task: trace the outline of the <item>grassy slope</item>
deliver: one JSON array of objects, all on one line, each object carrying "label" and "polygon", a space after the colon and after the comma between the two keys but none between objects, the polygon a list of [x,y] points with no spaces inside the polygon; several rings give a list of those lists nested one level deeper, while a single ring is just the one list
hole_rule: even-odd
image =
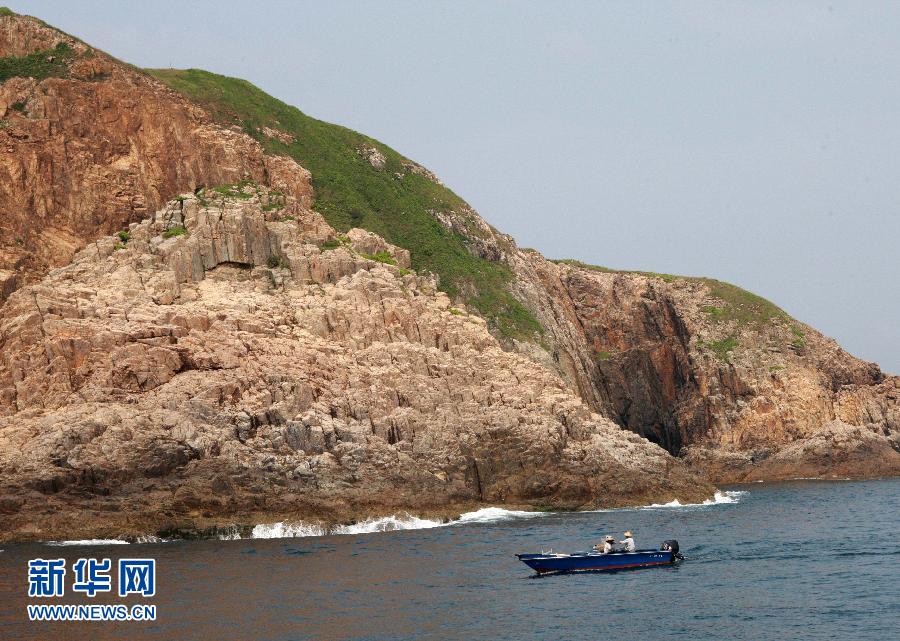
[{"label": "grassy slope", "polygon": [[[773,303],[762,297],[729,283],[706,277],[692,277],[643,271],[619,270],[589,264],[573,259],[560,259],[553,262],[566,264],[594,271],[609,273],[637,274],[660,279],[666,282],[687,281],[705,284],[709,290],[710,296],[719,300],[721,304],[707,306],[702,309],[713,323],[735,321],[737,325],[759,330],[773,322],[777,323],[794,321],[789,315]],[[710,349],[721,361],[729,362],[731,352],[740,346],[737,336],[729,335],[720,340],[711,342],[699,341],[698,346]],[[796,348],[802,348],[806,345],[803,330],[796,324],[790,327],[794,337],[791,345]],[[604,360],[610,356],[607,352],[601,352],[596,355],[597,360]]]},{"label": "grassy slope", "polygon": [[[66,43],[60,43],[53,49],[42,50],[23,56],[12,56],[0,58],[0,83],[12,77],[29,77],[40,79],[51,77],[65,77],[68,73],[68,61],[74,57],[74,51]],[[0,16],[9,14],[3,14],[0,6]]]},{"label": "grassy slope", "polygon": [[572,259],[561,259],[553,262],[568,264],[586,269],[608,273],[625,273],[638,274],[671,282],[682,280],[703,283],[709,288],[711,296],[722,301],[722,306],[711,306],[703,308],[713,321],[723,321],[734,320],[741,324],[759,324],[773,320],[790,320],[790,316],[773,303],[764,298],[729,283],[710,278],[700,277],[692,277],[641,271],[619,270],[585,263]]},{"label": "grassy slope", "polygon": [[[469,253],[461,236],[444,228],[428,211],[447,212],[465,207],[465,203],[450,190],[404,168],[405,158],[386,145],[349,129],[317,120],[270,96],[248,82],[199,70],[147,70],[158,79],[210,110],[216,119],[227,124],[238,124],[273,154],[289,155],[311,172],[316,193],[315,208],[339,231],[360,227],[381,235],[392,243],[410,250],[414,269],[433,272],[439,276],[440,288],[454,298],[461,297],[504,335],[526,339],[542,330],[535,319],[507,290],[507,284],[514,276],[506,265],[481,259]],[[357,153],[361,146],[375,147],[387,158],[385,167],[379,171]],[[295,140],[289,144],[270,138],[259,131],[265,126],[291,134]]]}]

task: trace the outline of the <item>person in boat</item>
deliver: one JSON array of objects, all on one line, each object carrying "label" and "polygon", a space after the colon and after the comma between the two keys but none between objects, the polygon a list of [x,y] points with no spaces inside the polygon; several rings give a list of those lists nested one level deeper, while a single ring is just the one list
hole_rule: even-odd
[{"label": "person in boat", "polygon": [[608,554],[614,551],[613,545],[615,541],[614,537],[610,535],[607,535],[604,540],[603,544],[598,544],[594,546],[595,550],[604,554]]},{"label": "person in boat", "polygon": [[624,539],[619,543],[623,544],[625,552],[635,552],[636,548],[632,532],[630,531],[624,531]]},{"label": "person in boat", "polygon": [[603,548],[603,553],[607,554],[614,551],[614,546],[615,540],[613,536],[607,535],[605,538]]}]

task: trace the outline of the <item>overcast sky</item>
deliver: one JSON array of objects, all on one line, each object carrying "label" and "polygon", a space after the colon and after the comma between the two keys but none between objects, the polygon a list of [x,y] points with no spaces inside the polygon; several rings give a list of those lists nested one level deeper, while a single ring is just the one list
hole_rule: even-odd
[{"label": "overcast sky", "polygon": [[834,337],[852,353],[900,374],[900,4],[825,2],[542,3],[484,2],[176,2],[8,1],[15,11],[32,14],[126,61],[149,67],[196,67],[244,78],[311,115],[367,133],[430,168],[495,226],[550,257],[571,257],[611,267],[718,277],[766,296],[803,321]]}]

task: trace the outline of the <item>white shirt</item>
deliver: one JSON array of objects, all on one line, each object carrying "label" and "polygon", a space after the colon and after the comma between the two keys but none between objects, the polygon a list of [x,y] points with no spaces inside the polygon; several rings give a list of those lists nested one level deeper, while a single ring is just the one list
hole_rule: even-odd
[{"label": "white shirt", "polygon": [[629,537],[620,542],[624,544],[624,548],[626,552],[635,552],[636,548],[633,538]]},{"label": "white shirt", "polygon": [[613,545],[609,542],[605,542],[603,548],[603,552],[604,554],[608,554],[612,552],[613,550]]}]

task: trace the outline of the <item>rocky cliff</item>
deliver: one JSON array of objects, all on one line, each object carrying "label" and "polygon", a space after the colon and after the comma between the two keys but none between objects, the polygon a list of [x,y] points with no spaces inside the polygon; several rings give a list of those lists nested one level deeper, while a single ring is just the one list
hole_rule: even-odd
[{"label": "rocky cliff", "polygon": [[36,20],[0,12],[0,302],[0,496],[0,525],[7,538],[130,535],[286,518],[350,519],[402,509],[449,514],[479,502],[572,507],[706,498],[713,490],[698,474],[718,481],[841,476],[868,477],[900,473],[898,379],[845,353],[836,344],[759,297],[717,280],[615,271],[568,261],[552,262],[494,229],[427,170],[376,140],[309,117],[242,81],[197,71],[140,71]]},{"label": "rocky cliff", "polygon": [[409,253],[359,228],[342,235],[293,199],[246,180],[238,185],[181,196],[147,220],[86,246],[69,265],[12,294],[3,309],[0,373],[0,517],[6,537],[124,536],[295,518],[337,521],[397,510],[450,514],[481,503],[573,507],[707,498],[713,490],[665,451],[593,412],[553,372],[499,346],[480,318],[457,307],[426,278],[409,271]]},{"label": "rocky cliff", "polygon": [[[249,130],[272,152],[283,153],[312,168],[317,208],[338,229],[350,228],[341,203],[387,202],[376,216],[358,215],[358,223],[409,249],[415,267],[436,273],[441,289],[485,318],[502,345],[558,372],[595,411],[656,442],[719,482],[806,477],[867,477],[897,474],[900,469],[897,378],[884,375],[875,364],[861,362],[808,326],[793,319],[770,302],[734,286],[711,279],[614,270],[568,261],[548,261],[536,251],[520,249],[512,238],[495,230],[455,195],[435,189],[436,179],[426,173],[409,174],[412,163],[375,140],[345,139],[292,109],[245,83],[203,72],[166,70],[156,76],[214,112],[222,123],[251,123]],[[384,196],[391,189],[408,187],[410,177],[418,178],[426,203]],[[307,137],[322,138],[330,134],[341,143],[314,148],[299,142]],[[296,141],[288,146],[259,133],[274,128]],[[454,268],[461,248],[468,256],[463,278]],[[351,174],[355,181],[317,180],[316,176]],[[353,169],[334,160],[335,156],[365,160]],[[416,234],[407,229],[417,205]]]},{"label": "rocky cliff", "polygon": [[308,203],[312,195],[304,170],[287,157],[266,155],[256,140],[231,128],[220,126],[204,111],[150,77],[31,17],[1,16],[0,25],[0,141],[0,212],[0,301],[17,287],[32,281],[51,268],[66,265],[85,243],[149,216],[173,195],[199,186],[232,183],[248,176],[272,185]]},{"label": "rocky cliff", "polygon": [[519,252],[517,274],[530,306],[537,308],[535,291],[544,296],[543,308],[553,313],[537,313],[558,348],[552,355],[560,371],[599,412],[681,456],[717,482],[803,478],[866,478],[900,474],[900,378],[884,375],[875,364],[857,360],[811,327],[797,321],[767,301],[731,285],[710,279],[620,272],[567,261],[551,264],[535,252]]}]

